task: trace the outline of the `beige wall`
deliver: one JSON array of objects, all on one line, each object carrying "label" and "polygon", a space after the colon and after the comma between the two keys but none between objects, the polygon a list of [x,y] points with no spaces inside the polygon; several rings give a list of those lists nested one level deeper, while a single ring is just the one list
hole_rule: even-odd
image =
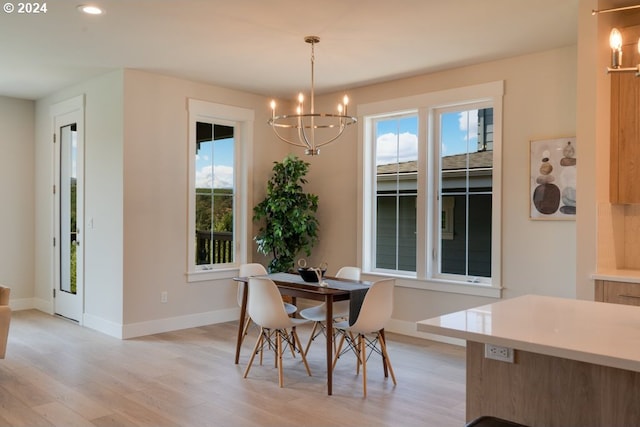
[{"label": "beige wall", "polygon": [[[164,319],[180,324],[203,321],[209,323],[236,317],[236,285],[231,279],[188,283],[185,274],[187,270],[186,247],[187,238],[188,132],[187,99],[192,98],[255,110],[254,150],[252,165],[249,171],[254,177],[252,192],[258,197],[264,196],[264,182],[268,178],[273,161],[283,159],[287,148],[277,142],[266,124],[269,112],[267,100],[263,97],[231,90],[133,70],[125,70],[125,123],[124,172],[125,191],[124,218],[124,324],[137,331],[149,326],[144,323]],[[168,304],[159,303],[162,290],[168,292]]]},{"label": "beige wall", "polygon": [[0,206],[0,284],[12,288],[11,298],[15,307],[30,307],[35,277],[33,268],[34,254],[34,189],[35,173],[33,160],[35,139],[34,123],[35,117],[35,103],[31,101],[4,97],[0,97],[0,191],[1,197]]},{"label": "beige wall", "polygon": [[[502,284],[505,288],[503,295],[508,298],[529,293],[575,298],[576,226],[575,221],[533,221],[529,219],[529,140],[576,136],[576,90],[577,50],[574,45],[565,48],[371,86],[357,89],[349,94],[354,108],[360,104],[500,80],[505,81],[503,128],[502,249]],[[356,232],[359,225],[357,211],[358,191],[356,184],[358,179],[357,132],[350,130],[346,137],[324,149],[320,155],[312,159],[309,189],[319,195],[320,202],[319,215],[322,239],[312,256],[313,263],[327,260],[331,272],[343,264],[357,263]],[[415,328],[411,322],[440,314],[493,301],[492,299],[400,287],[396,292],[395,327],[406,332]],[[578,193],[592,191],[578,183]],[[321,101],[340,99],[335,95],[322,97]],[[577,145],[578,160],[583,149],[579,139]]]}]

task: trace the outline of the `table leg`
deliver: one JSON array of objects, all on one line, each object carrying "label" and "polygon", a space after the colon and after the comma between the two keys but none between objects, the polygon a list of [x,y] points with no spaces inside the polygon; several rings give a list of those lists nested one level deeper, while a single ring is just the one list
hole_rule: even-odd
[{"label": "table leg", "polygon": [[238,331],[236,349],[235,360],[235,364],[239,364],[240,350],[241,346],[243,337],[244,326],[246,317],[246,312],[248,296],[248,282],[240,282],[238,286],[243,286],[243,294],[241,306],[239,322],[238,327]]},{"label": "table leg", "polygon": [[326,316],[326,331],[327,373],[327,389],[328,395],[332,395],[332,378],[333,374],[332,370],[333,364],[333,315],[333,295],[327,294],[325,298]]}]

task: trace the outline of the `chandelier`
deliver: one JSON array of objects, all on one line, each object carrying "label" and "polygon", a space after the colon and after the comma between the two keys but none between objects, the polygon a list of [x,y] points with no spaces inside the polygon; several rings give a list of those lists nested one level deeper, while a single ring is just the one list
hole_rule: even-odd
[{"label": "chandelier", "polygon": [[[357,118],[348,115],[347,110],[349,99],[345,94],[342,103],[338,105],[337,114],[331,113],[316,113],[314,103],[314,64],[315,60],[314,47],[321,39],[316,36],[306,36],[303,40],[311,45],[311,84],[310,101],[308,105],[309,112],[305,113],[305,99],[303,94],[299,92],[296,114],[276,115],[276,103],[272,99],[271,104],[272,115],[268,122],[279,139],[289,144],[305,148],[305,155],[318,155],[321,147],[334,141],[342,135],[346,127],[357,122]],[[282,135],[281,130],[292,130],[298,139],[290,139]]]}]

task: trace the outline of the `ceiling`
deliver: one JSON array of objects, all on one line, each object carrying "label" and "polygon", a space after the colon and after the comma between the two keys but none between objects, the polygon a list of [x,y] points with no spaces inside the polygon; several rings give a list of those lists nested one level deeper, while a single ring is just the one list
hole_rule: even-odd
[{"label": "ceiling", "polygon": [[0,95],[30,99],[37,99],[97,75],[119,68],[139,69],[269,96],[291,98],[300,90],[308,90],[310,85],[310,45],[304,42],[304,35],[318,35],[322,40],[315,48],[315,80],[317,93],[332,92],[369,84],[575,44],[577,35],[578,0],[267,0],[95,0],[107,12],[100,16],[83,15],[76,8],[83,0],[49,0],[46,13],[26,14],[0,12]]}]

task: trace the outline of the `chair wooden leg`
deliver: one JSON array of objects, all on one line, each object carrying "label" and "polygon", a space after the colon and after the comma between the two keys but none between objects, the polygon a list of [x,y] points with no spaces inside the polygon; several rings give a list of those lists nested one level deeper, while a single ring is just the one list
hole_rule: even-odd
[{"label": "chair wooden leg", "polygon": [[304,352],[305,356],[306,356],[309,350],[311,344],[315,337],[315,335],[319,322],[314,322],[314,325],[309,339]]},{"label": "chair wooden leg", "polygon": [[379,334],[378,333],[378,337],[380,344],[385,365],[386,366],[387,366],[392,378],[394,385],[398,385],[397,384],[394,372],[387,352],[386,343],[383,336]]},{"label": "chair wooden leg", "polygon": [[306,369],[309,376],[312,376],[309,366],[307,362],[306,356],[302,349],[301,342],[298,337],[297,333],[294,328],[292,332],[293,336],[294,334],[294,339],[298,346],[298,351],[300,352],[301,356],[302,359]]},{"label": "chair wooden leg", "polygon": [[261,339],[260,354],[260,364],[262,367],[263,363],[263,359],[264,343],[264,331],[263,333],[261,328],[260,341]]},{"label": "chair wooden leg", "polygon": [[357,364],[356,369],[356,374],[359,374],[360,370],[361,359],[359,355],[359,348],[358,340],[354,337],[352,332],[350,330],[349,332],[350,342],[353,343],[353,347],[357,354],[356,361]]},{"label": "chair wooden leg", "polygon": [[282,330],[275,330],[276,338],[277,358],[279,385],[282,389],[283,385],[283,376],[282,353]]},{"label": "chair wooden leg", "polygon": [[247,316],[247,318],[244,325],[241,340],[241,344],[243,343],[244,339],[248,333],[248,329],[250,325],[251,321],[251,318]]},{"label": "chair wooden leg", "polygon": [[365,338],[362,334],[358,334],[358,342],[360,349],[359,354],[361,361],[362,366],[363,388],[363,394],[365,398],[367,394],[366,381],[366,342]]},{"label": "chair wooden leg", "polygon": [[[250,359],[244,373],[244,378],[246,378],[248,374],[254,359],[255,355],[258,350],[258,348],[261,344],[263,337],[262,333],[263,334],[264,332],[261,327],[260,335],[256,341],[256,343],[252,352],[251,355]],[[262,356],[262,351],[261,353],[261,358]]]},{"label": "chair wooden leg", "polygon": [[336,369],[335,368],[337,361],[340,356],[340,353],[342,349],[342,347],[344,343],[345,337],[344,332],[340,332],[341,338],[337,348],[333,362],[332,371]]},{"label": "chair wooden leg", "polygon": [[[292,330],[291,337],[292,337],[290,346],[290,350],[293,358],[295,358],[296,357],[295,352],[297,337],[296,339],[297,335],[295,333],[295,327],[293,327]],[[286,337],[287,332],[288,331],[284,330],[285,335]]]}]

